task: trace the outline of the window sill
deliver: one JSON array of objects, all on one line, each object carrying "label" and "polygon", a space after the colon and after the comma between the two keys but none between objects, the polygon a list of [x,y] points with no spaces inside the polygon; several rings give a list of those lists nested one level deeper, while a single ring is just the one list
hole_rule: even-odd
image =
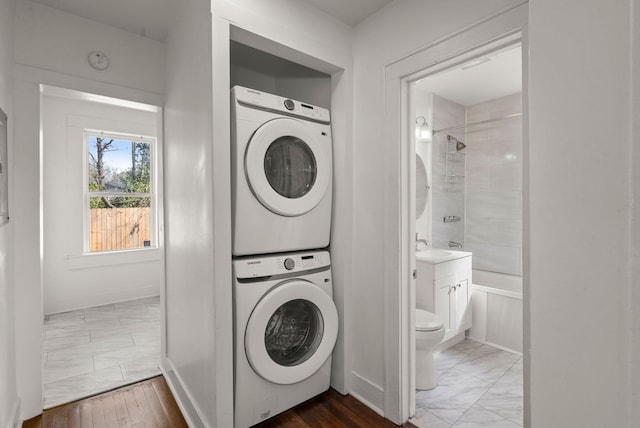
[{"label": "window sill", "polygon": [[78,255],[67,255],[68,268],[72,270],[94,268],[130,264],[161,261],[161,251],[157,248],[150,248],[148,249],[142,249],[118,251],[111,252],[93,253]]}]

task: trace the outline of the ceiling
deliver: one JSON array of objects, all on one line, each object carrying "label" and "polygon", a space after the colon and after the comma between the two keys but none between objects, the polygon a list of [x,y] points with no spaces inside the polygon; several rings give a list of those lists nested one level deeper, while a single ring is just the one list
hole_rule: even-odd
[{"label": "ceiling", "polygon": [[[31,0],[59,10],[121,29],[162,42],[166,40],[174,18],[182,5],[187,0]],[[349,25],[354,26],[393,0],[297,0],[316,8],[336,18]]]},{"label": "ceiling", "polygon": [[379,10],[393,0],[300,0],[336,18],[353,27],[371,15]]},{"label": "ceiling", "polygon": [[162,42],[166,40],[174,18],[180,9],[185,0],[32,0],[32,1],[78,16],[95,21]]},{"label": "ceiling", "polygon": [[416,87],[424,91],[434,93],[449,100],[465,106],[469,106],[522,91],[522,61],[521,46],[516,46],[476,59],[456,68],[447,70],[436,75],[427,77],[417,82]]},{"label": "ceiling", "polygon": [[[44,5],[162,42],[166,40],[174,18],[186,0],[31,0]],[[465,70],[459,68],[424,79],[418,86],[463,105],[471,105],[501,96],[521,91],[521,64],[520,49],[493,54],[490,61]],[[393,0],[296,0],[303,2],[332,16],[351,26],[356,25],[391,2]]]}]

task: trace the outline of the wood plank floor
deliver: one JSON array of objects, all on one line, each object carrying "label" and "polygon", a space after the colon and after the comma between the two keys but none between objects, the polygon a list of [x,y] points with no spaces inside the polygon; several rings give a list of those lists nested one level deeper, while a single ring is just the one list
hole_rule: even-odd
[{"label": "wood plank floor", "polygon": [[80,427],[84,428],[99,427],[109,428],[114,427],[188,427],[163,376],[159,376],[109,392],[47,410],[41,415],[23,423],[23,428],[73,428]]},{"label": "wood plank floor", "polygon": [[[23,422],[23,428],[68,428],[157,427],[161,428],[188,427],[177,405],[165,380],[161,375],[148,380],[92,397],[47,410],[42,415]],[[351,396],[343,396],[334,390],[330,390],[256,426],[258,428],[398,428],[391,421],[385,419]],[[408,428],[416,428],[410,422],[402,426]]]},{"label": "wood plank floor", "polygon": [[[336,428],[399,428],[393,422],[380,416],[368,407],[349,395],[344,396],[334,390],[330,390],[262,423],[255,426],[255,428],[323,428],[327,427]],[[402,427],[409,428],[417,428],[408,421]]]}]

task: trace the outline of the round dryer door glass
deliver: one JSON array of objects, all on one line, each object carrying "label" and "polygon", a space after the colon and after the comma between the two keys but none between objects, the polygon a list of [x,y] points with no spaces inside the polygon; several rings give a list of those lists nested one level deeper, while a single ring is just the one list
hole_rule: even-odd
[{"label": "round dryer door glass", "polygon": [[305,195],[312,189],[317,177],[317,165],[315,157],[309,146],[299,138],[292,136],[283,136],[276,139],[267,149],[264,158],[264,172],[271,187],[279,194],[287,198],[299,198]]},{"label": "round dryer door glass", "polygon": [[332,174],[331,151],[331,140],[327,134],[300,120],[288,118],[276,118],[261,125],[253,134],[247,146],[245,154],[245,174],[252,193],[264,207],[279,215],[290,216],[304,215],[316,207],[324,198],[330,188],[330,179]]},{"label": "round dryer door glass", "polygon": [[302,363],[315,353],[321,341],[323,334],[323,321],[319,309],[312,303],[306,300],[298,299],[287,302],[279,307],[269,319],[265,333],[265,346],[268,354],[275,363],[284,366],[293,366]]}]

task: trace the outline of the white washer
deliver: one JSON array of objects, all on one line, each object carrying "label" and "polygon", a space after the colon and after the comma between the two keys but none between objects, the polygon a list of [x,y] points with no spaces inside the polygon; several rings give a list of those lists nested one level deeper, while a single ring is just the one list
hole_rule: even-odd
[{"label": "white washer", "polygon": [[233,227],[233,254],[239,256],[324,248],[329,245],[332,201],[332,142],[329,110],[282,97],[242,87],[236,85],[232,90],[232,191]]},{"label": "white washer", "polygon": [[330,384],[331,356],[338,333],[338,319],[336,307],[332,299],[332,285],[329,253],[324,250],[257,257],[240,258],[233,261],[234,281],[234,344],[235,428],[244,428],[263,421],[327,390]]}]

